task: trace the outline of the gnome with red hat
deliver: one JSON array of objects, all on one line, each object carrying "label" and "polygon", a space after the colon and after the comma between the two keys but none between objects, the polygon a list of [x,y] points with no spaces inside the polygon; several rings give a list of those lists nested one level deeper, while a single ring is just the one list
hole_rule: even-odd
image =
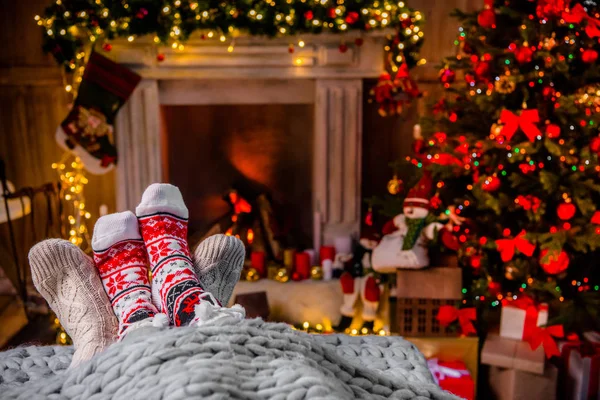
[{"label": "gnome with red hat", "polygon": [[403,205],[403,214],[398,215],[384,227],[383,232],[385,236],[373,251],[372,259],[373,269],[379,272],[390,272],[398,268],[407,269],[420,269],[429,266],[429,258],[427,246],[427,241],[433,240],[438,231],[443,229],[444,225],[438,221],[436,217],[430,214],[430,203],[432,191],[432,179],[430,174],[426,172],[415,186],[409,190]]}]

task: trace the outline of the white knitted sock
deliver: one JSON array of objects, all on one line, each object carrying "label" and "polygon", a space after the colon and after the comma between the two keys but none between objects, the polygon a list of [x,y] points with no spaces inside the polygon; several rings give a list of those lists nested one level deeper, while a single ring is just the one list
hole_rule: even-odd
[{"label": "white knitted sock", "polygon": [[92,247],[94,251],[94,260],[103,286],[119,322],[119,338],[124,337],[126,333],[140,326],[147,319],[153,319],[159,312],[152,303],[151,289],[148,274],[149,270],[145,246],[139,231],[137,218],[131,211],[104,215],[96,222],[92,239]]},{"label": "white knitted sock", "polygon": [[74,342],[75,352],[72,360],[71,368],[89,359],[116,341],[118,323],[95,267],[92,259],[79,248],[67,241],[59,239],[49,239],[35,245],[29,252],[29,257],[34,285],[45,298],[67,332]]},{"label": "white knitted sock", "polygon": [[202,287],[207,291],[211,292],[223,306],[227,306],[235,286],[239,280],[245,257],[245,249],[242,241],[235,237],[218,234],[209,237],[200,243],[194,251],[192,257],[194,270],[199,280]]},{"label": "white knitted sock", "polygon": [[153,297],[157,294],[160,301],[160,310],[167,315],[172,324],[176,326],[188,325],[198,320],[195,310],[197,305],[203,302],[208,302],[213,305],[220,305],[214,296],[209,292],[203,289],[193,269],[187,238],[188,220],[187,222],[188,211],[178,187],[167,184],[152,184],[144,192],[140,203],[136,210],[139,225],[150,263],[152,276]]}]

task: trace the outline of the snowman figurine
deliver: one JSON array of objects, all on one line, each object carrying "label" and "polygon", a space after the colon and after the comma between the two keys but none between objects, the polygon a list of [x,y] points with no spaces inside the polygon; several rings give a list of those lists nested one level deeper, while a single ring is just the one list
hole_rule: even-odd
[{"label": "snowman figurine", "polygon": [[375,271],[383,273],[393,272],[397,269],[422,269],[429,265],[427,242],[434,239],[435,235],[445,226],[441,223],[437,222],[430,215],[430,201],[432,189],[432,179],[430,174],[425,173],[416,186],[410,189],[404,201],[403,208],[403,213],[398,215],[383,228],[384,237],[373,251],[372,258],[372,266]]}]

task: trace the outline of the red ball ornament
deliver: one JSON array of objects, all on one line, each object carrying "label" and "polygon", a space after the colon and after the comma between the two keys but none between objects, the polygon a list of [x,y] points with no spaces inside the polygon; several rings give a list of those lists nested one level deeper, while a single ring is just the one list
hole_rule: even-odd
[{"label": "red ball ornament", "polygon": [[314,18],[314,14],[313,11],[309,10],[304,13],[304,15],[305,19],[310,20],[311,20]]},{"label": "red ball ornament", "polygon": [[165,55],[163,53],[159,53],[157,56],[157,60],[160,62],[164,61],[165,59]]},{"label": "red ball ornament", "polygon": [[501,184],[501,182],[499,178],[495,176],[488,176],[484,181],[482,185],[482,189],[487,192],[493,192],[499,189]]},{"label": "red ball ornament", "polygon": [[346,17],[345,20],[346,23],[350,25],[354,24],[355,23],[359,20],[359,16],[358,12],[349,12]]},{"label": "red ball ornament", "polygon": [[525,64],[531,62],[533,57],[533,52],[530,47],[526,46],[522,46],[522,47],[516,49],[514,53],[516,58],[517,62],[521,64]]},{"label": "red ball ornament", "polygon": [[546,134],[548,138],[553,139],[560,137],[561,130],[560,126],[559,126],[555,124],[548,124],[546,127]]},{"label": "red ball ornament", "polygon": [[582,54],[582,60],[584,63],[591,64],[595,62],[598,58],[598,53],[596,50],[590,49],[586,49]]},{"label": "red ball ornament", "polygon": [[496,24],[496,16],[493,10],[491,9],[486,8],[479,13],[477,19],[478,23],[481,27],[489,29],[490,28],[495,28]]},{"label": "red ball ornament", "polygon": [[550,275],[557,275],[563,272],[568,268],[569,264],[569,258],[567,254],[563,249],[559,251],[545,249],[540,252],[540,265],[545,272]]},{"label": "red ball ornament", "polygon": [[482,257],[479,255],[475,255],[471,257],[470,261],[471,267],[475,269],[479,269],[481,266],[481,261]]},{"label": "red ball ornament", "polygon": [[329,18],[336,18],[336,10],[335,8],[331,8],[329,9],[328,10],[328,14]]},{"label": "red ball ornament", "polygon": [[600,136],[597,136],[592,139],[589,146],[590,150],[595,153],[600,154]]},{"label": "red ball ornament", "polygon": [[348,48],[349,47],[345,44],[340,44],[338,49],[339,49],[340,54],[341,53],[343,53],[347,52]]},{"label": "red ball ornament", "polygon": [[363,45],[364,41],[362,38],[356,38],[355,41],[355,45],[359,47]]},{"label": "red ball ornament", "polygon": [[491,296],[498,296],[501,292],[501,286],[499,282],[491,281],[488,284],[488,291],[489,291]]},{"label": "red ball ornament", "polygon": [[486,61],[480,61],[475,64],[474,69],[475,76],[480,80],[487,80],[488,77],[490,73],[491,67],[491,66],[490,62]]},{"label": "red ball ornament", "polygon": [[112,50],[112,46],[111,44],[106,42],[102,45],[102,49],[107,52],[110,52]]},{"label": "red ball ornament", "polygon": [[557,208],[557,214],[560,219],[565,221],[570,220],[574,216],[576,212],[576,208],[574,204],[572,203],[561,203]]},{"label": "red ball ornament", "polygon": [[441,83],[446,84],[450,84],[454,82],[456,77],[456,72],[451,69],[447,67],[440,70],[439,77]]}]

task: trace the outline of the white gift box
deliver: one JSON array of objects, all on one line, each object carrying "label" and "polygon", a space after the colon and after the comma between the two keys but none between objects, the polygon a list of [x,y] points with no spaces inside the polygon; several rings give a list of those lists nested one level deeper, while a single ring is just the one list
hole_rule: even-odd
[{"label": "white gift box", "polygon": [[500,332],[501,337],[519,340],[524,340],[534,327],[538,326],[542,326],[546,324],[548,319],[548,308],[547,304],[542,304],[536,305],[531,299],[525,298],[509,302],[503,302],[501,317]]}]

